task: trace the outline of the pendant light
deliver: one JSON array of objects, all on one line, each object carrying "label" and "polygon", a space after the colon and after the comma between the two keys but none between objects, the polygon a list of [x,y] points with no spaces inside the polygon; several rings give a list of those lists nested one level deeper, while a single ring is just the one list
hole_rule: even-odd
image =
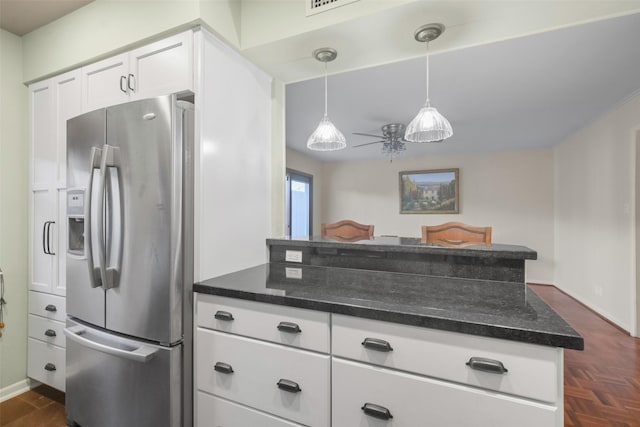
[{"label": "pendant light", "polygon": [[333,124],[329,119],[327,113],[327,62],[333,61],[337,56],[337,51],[331,48],[320,48],[313,51],[313,55],[319,62],[324,62],[325,66],[324,84],[325,88],[324,97],[325,95],[325,106],[324,115],[318,126],[308,139],[307,144],[308,149],[319,151],[334,151],[346,148],[346,140],[344,136]]},{"label": "pendant light", "polygon": [[426,102],[417,115],[410,123],[407,127],[405,134],[405,140],[412,142],[440,142],[445,139],[451,137],[453,133],[451,125],[447,119],[438,112],[436,108],[431,106],[429,96],[429,59],[428,48],[429,42],[436,39],[443,33],[445,29],[444,25],[437,23],[433,23],[419,27],[414,34],[416,41],[426,44],[427,49],[426,58]]}]

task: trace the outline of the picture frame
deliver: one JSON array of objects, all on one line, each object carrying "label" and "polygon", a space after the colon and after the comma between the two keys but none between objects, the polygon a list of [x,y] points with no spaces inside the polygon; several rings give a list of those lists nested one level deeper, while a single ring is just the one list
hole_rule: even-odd
[{"label": "picture frame", "polygon": [[399,201],[401,214],[459,214],[459,168],[444,169],[411,171],[403,171],[399,173]]}]

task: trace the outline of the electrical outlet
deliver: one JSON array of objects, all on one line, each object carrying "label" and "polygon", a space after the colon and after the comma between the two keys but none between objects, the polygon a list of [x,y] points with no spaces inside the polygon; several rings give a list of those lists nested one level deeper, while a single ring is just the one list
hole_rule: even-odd
[{"label": "electrical outlet", "polygon": [[302,251],[286,250],[285,255],[285,261],[289,262],[293,262],[302,263]]},{"label": "electrical outlet", "polygon": [[302,279],[302,269],[300,268],[286,268],[285,271],[285,277],[288,279]]}]

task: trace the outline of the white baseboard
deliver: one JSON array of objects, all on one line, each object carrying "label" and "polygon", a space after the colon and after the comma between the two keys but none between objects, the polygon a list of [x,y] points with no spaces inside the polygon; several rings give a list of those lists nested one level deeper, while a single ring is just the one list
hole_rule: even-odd
[{"label": "white baseboard", "polygon": [[621,321],[611,314],[597,306],[597,305],[586,299],[571,292],[566,289],[556,286],[559,289],[603,317],[620,328],[629,333],[630,329],[628,325]]},{"label": "white baseboard", "polygon": [[18,382],[0,389],[0,402],[2,402],[25,392],[40,384],[27,378]]}]

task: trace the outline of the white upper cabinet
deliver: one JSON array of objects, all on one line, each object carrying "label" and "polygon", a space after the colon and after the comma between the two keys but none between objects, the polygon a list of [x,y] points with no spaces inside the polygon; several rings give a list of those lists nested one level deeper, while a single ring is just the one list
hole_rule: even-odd
[{"label": "white upper cabinet", "polygon": [[153,43],[120,55],[114,56],[82,68],[83,99],[82,108],[84,112],[133,100],[146,98],[193,89],[193,31],[187,31]]},{"label": "white upper cabinet", "polygon": [[85,112],[111,105],[122,103],[128,100],[127,82],[126,81],[128,73],[128,54],[122,54],[95,63],[82,68],[82,81],[83,91],[82,110]]},{"label": "white upper cabinet", "polygon": [[141,99],[188,90],[193,90],[193,31],[188,31],[131,51],[129,55],[129,73],[127,81],[127,88],[133,99]]}]

